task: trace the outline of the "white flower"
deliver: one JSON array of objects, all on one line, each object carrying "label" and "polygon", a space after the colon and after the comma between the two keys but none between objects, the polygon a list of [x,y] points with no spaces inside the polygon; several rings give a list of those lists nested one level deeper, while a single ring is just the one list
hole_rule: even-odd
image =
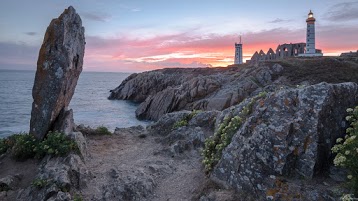
[{"label": "white flower", "polygon": [[354,177],[351,175],[347,175],[348,180],[349,179],[352,179]]},{"label": "white flower", "polygon": [[343,201],[351,201],[353,198],[351,194],[346,194],[342,196],[341,199]]},{"label": "white flower", "polygon": [[342,155],[337,155],[334,160],[334,164],[337,166],[341,165],[342,164],[346,161],[346,157]]},{"label": "white flower", "polygon": [[346,152],[345,150],[345,155],[349,155],[350,153],[351,152],[347,150]]},{"label": "white flower", "polygon": [[351,108],[347,108],[346,111],[349,112],[353,112],[353,109]]},{"label": "white flower", "polygon": [[349,138],[352,140],[353,140],[357,137],[354,135]]},{"label": "white flower", "polygon": [[336,143],[339,143],[343,141],[343,139],[341,138],[337,138]]}]

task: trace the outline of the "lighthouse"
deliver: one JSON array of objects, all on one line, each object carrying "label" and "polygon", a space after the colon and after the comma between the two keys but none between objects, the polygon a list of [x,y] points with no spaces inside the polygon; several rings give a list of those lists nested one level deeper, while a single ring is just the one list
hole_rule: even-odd
[{"label": "lighthouse", "polygon": [[240,41],[239,43],[235,43],[235,57],[234,64],[242,64],[243,62],[242,50],[241,35],[240,37]]},{"label": "lighthouse", "polygon": [[323,56],[322,51],[318,49],[316,49],[315,44],[315,23],[316,19],[313,16],[313,12],[310,10],[309,14],[308,12],[308,17],[306,20],[307,25],[306,36],[306,51],[304,54],[300,54],[297,56]]},{"label": "lighthouse", "polygon": [[307,25],[306,42],[306,53],[309,54],[314,54],[316,53],[315,48],[315,19],[311,10],[310,9],[307,20],[306,19]]}]

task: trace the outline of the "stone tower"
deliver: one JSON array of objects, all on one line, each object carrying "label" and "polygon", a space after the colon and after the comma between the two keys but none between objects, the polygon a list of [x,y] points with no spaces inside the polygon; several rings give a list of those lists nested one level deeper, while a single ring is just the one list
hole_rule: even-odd
[{"label": "stone tower", "polygon": [[234,64],[242,64],[243,62],[242,46],[241,39],[241,35],[240,37],[240,41],[239,43],[235,43],[235,57]]},{"label": "stone tower", "polygon": [[310,11],[306,20],[307,25],[306,38],[306,49],[305,53],[300,53],[296,56],[305,57],[310,57],[319,56],[323,56],[322,50],[318,49],[316,49],[315,44],[315,34],[316,36],[315,29],[315,21],[316,21],[311,10]]},{"label": "stone tower", "polygon": [[307,20],[306,19],[307,25],[306,42],[306,54],[314,54],[316,53],[315,44],[315,19],[311,10],[310,9]]}]

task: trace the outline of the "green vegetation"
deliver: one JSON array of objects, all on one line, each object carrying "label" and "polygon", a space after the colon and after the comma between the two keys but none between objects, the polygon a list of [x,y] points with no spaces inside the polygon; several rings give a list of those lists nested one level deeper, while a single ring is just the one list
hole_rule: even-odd
[{"label": "green vegetation", "polygon": [[49,181],[45,179],[36,178],[36,180],[35,178],[31,184],[33,186],[39,189],[40,189],[44,187],[48,184],[49,184]]},{"label": "green vegetation", "polygon": [[25,160],[31,158],[41,158],[47,155],[59,156],[63,156],[67,155],[70,151],[78,151],[77,144],[72,140],[68,138],[65,134],[56,132],[49,132],[46,138],[42,141],[38,141],[33,135],[27,134],[16,134],[4,139],[1,139],[0,144],[0,149],[2,154],[10,150],[10,154],[17,160]]},{"label": "green vegetation", "polygon": [[37,155],[36,154],[35,150],[38,145],[38,141],[36,139],[33,135],[25,134],[18,134],[13,136],[13,141],[14,143],[11,150],[11,153],[14,158],[20,160],[24,160],[29,158],[33,158]]},{"label": "green vegetation", "polygon": [[187,126],[189,121],[195,116],[202,111],[200,110],[193,110],[192,112],[184,117],[179,121],[174,124],[172,128],[172,129],[176,129],[180,127]]},{"label": "green vegetation", "polygon": [[[332,148],[332,152],[337,154],[333,161],[335,165],[346,168],[349,172],[348,177],[347,175],[348,180],[348,184],[351,188],[355,196],[358,196],[358,105],[354,109],[350,108],[347,109],[348,115],[345,119],[350,123],[350,127],[346,129],[346,134],[345,139],[339,138],[336,140],[337,144]],[[343,196],[347,197],[348,195]]]},{"label": "green vegetation", "polygon": [[236,132],[240,127],[244,121],[244,120],[251,112],[253,104],[259,99],[266,96],[266,92],[261,92],[258,96],[251,98],[250,102],[245,106],[242,109],[237,116],[231,117],[233,116],[231,113],[226,116],[223,121],[219,126],[217,130],[212,137],[205,139],[205,146],[202,154],[204,158],[203,163],[207,172],[210,172],[214,166],[218,163],[222,155],[222,150],[228,146],[231,142],[232,138]]},{"label": "green vegetation", "polygon": [[33,150],[36,152],[36,156],[37,158],[41,158],[45,156],[46,155],[60,156],[64,156],[68,154],[69,152],[74,151],[79,152],[76,142],[68,138],[65,134],[57,132],[49,132],[44,140],[38,144],[38,146]]},{"label": "green vegetation", "polygon": [[10,148],[9,141],[7,138],[2,138],[4,139],[0,139],[0,155],[6,153],[9,148]]},{"label": "green vegetation", "polygon": [[82,201],[83,200],[81,196],[82,195],[76,194],[75,193],[73,200],[74,201]]},{"label": "green vegetation", "polygon": [[177,122],[173,125],[173,129],[176,129],[181,127],[189,125],[188,124],[188,120],[185,118]]},{"label": "green vegetation", "polygon": [[99,135],[111,135],[112,134],[108,129],[108,128],[104,126],[100,126],[95,129],[95,133]]}]

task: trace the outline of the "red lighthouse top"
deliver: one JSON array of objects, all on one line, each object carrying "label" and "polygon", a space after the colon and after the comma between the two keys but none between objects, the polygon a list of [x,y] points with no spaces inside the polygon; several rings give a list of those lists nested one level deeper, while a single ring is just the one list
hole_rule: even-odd
[{"label": "red lighthouse top", "polygon": [[311,10],[310,11],[308,15],[308,17],[306,21],[308,24],[314,24],[315,20],[315,17],[314,19],[313,14]]}]

